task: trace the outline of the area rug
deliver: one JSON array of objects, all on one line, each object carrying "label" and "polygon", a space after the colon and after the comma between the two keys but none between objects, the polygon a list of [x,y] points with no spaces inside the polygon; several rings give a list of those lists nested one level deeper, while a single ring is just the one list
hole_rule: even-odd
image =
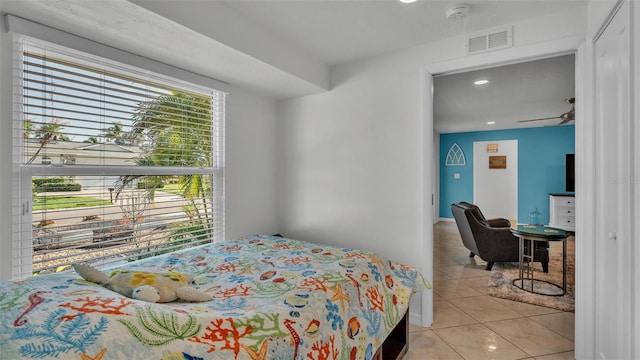
[{"label": "area rug", "polygon": [[[575,237],[570,235],[567,239],[567,260],[566,293],[561,296],[551,296],[534,294],[530,292],[522,290],[513,285],[513,280],[519,277],[518,263],[495,263],[491,272],[489,279],[488,293],[492,296],[531,304],[553,308],[564,311],[573,312],[575,307]],[[562,244],[559,242],[550,242],[549,255],[550,253],[549,273],[544,273],[540,263],[533,263],[534,273],[534,278],[562,285]],[[540,289],[544,292],[552,293],[553,287]]]}]

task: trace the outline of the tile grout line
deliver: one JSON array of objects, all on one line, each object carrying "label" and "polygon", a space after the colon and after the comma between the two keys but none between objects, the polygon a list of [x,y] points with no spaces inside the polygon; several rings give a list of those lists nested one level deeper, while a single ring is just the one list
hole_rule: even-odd
[{"label": "tile grout line", "polygon": [[[429,328],[435,336],[444,342],[450,349],[463,358],[466,358],[459,352],[442,336],[435,331],[451,329],[473,325],[480,325],[506,342],[528,356],[521,359],[532,358],[536,358],[536,356],[530,354],[524,349],[487,326],[491,322],[506,321],[518,319],[525,319],[533,322],[563,339],[570,342],[575,345],[574,340],[568,338],[561,333],[539,321],[534,320],[534,316],[539,319],[544,316],[564,313],[561,311],[539,314],[533,314],[516,310],[517,307],[512,307],[507,304],[499,302],[499,304],[519,315],[517,317],[511,318],[487,321],[481,321],[470,313],[453,303],[452,300],[459,299],[466,299],[483,296],[491,296],[470,286],[479,295],[463,296],[457,296],[446,298],[442,296],[442,292],[438,292],[434,281],[434,285],[433,289],[434,293],[438,295],[443,304],[447,305],[476,322],[472,324],[465,324],[446,326],[435,329]],[[453,238],[445,240],[441,238],[447,231],[453,232],[457,230],[454,226],[452,229],[444,228],[440,229],[435,236],[439,238],[437,242],[438,246],[434,246],[434,258],[439,257],[439,265],[434,266],[434,270],[450,278],[441,280],[458,281],[483,277],[484,275],[463,277],[464,270],[456,275],[442,270],[446,267],[453,269],[456,267],[463,267],[467,264],[457,262],[458,250],[462,253],[467,250],[460,244],[455,244],[456,240]],[[566,351],[557,351],[552,353],[540,355],[545,356],[572,352],[573,350]],[[447,256],[454,257],[446,259]],[[477,264],[479,267],[483,264]]]}]

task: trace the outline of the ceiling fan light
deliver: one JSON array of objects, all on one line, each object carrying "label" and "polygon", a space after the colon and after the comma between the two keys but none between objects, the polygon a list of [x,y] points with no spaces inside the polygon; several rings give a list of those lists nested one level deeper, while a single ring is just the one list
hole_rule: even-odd
[{"label": "ceiling fan light", "polygon": [[570,112],[563,113],[560,117],[561,119],[566,120],[574,120],[575,116],[575,113],[570,111]]}]

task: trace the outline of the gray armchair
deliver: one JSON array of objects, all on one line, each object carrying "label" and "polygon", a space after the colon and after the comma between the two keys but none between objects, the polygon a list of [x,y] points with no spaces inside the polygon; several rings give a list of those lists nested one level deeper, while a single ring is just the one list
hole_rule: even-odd
[{"label": "gray armchair", "polygon": [[[471,252],[470,257],[477,255],[483,260],[487,262],[486,270],[491,270],[495,262],[519,262],[519,239],[511,233],[509,220],[501,218],[491,219],[486,219],[480,210],[476,205],[465,202],[451,204],[451,208],[464,245]],[[540,245],[536,246],[534,254],[534,261],[542,263],[543,272],[548,272],[548,263],[549,259],[548,250],[548,246],[543,243],[535,243]],[[525,248],[526,253],[529,253],[529,249]]]}]

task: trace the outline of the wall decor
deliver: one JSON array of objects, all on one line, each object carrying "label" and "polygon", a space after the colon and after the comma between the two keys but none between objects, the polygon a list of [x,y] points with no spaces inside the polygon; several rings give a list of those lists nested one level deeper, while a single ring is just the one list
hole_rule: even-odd
[{"label": "wall decor", "polygon": [[507,167],[507,156],[489,156],[489,168],[492,169],[506,169]]},{"label": "wall decor", "polygon": [[448,151],[445,163],[445,166],[462,166],[466,165],[466,159],[464,153],[460,147],[457,143],[453,143]]},{"label": "wall decor", "polygon": [[[439,218],[453,220],[450,205],[463,199],[474,199],[473,154],[473,142],[485,142],[480,151],[485,155],[480,164],[488,173],[499,174],[512,168],[513,157],[509,154],[501,153],[504,149],[498,141],[507,140],[518,140],[519,165],[518,170],[518,201],[519,205],[517,223],[527,224],[529,220],[528,215],[536,206],[543,214],[540,220],[543,224],[549,224],[549,193],[565,192],[565,154],[575,153],[575,124],[561,126],[548,126],[502,130],[440,134],[439,157],[441,168],[439,175],[440,195],[438,206]],[[463,167],[449,167],[444,165],[449,149],[453,143],[459,144],[467,157],[467,165]],[[507,155],[509,164],[506,170],[488,169],[488,157],[493,155]],[[499,143],[499,153],[486,153],[486,144]],[[461,179],[454,179],[455,173],[461,173]],[[540,173],[545,174],[545,181],[540,181]]]},{"label": "wall decor", "polygon": [[487,152],[490,153],[497,153],[498,151],[498,144],[495,144],[491,143],[493,144],[487,144]]}]

